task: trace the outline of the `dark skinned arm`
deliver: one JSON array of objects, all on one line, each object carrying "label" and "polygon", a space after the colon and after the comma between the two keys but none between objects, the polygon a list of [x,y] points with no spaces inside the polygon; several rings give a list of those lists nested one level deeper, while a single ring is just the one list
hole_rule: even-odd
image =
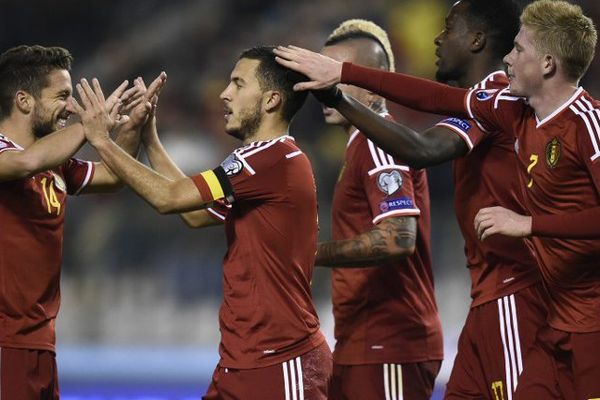
[{"label": "dark skinned arm", "polygon": [[349,95],[343,94],[336,108],[348,121],[385,151],[414,169],[419,169],[439,164],[467,154],[469,149],[465,142],[456,134],[449,129],[437,126],[420,133],[400,124],[382,117]]},{"label": "dark skinned arm", "polygon": [[323,242],[318,244],[315,264],[320,266],[333,267],[363,267],[367,265],[379,265],[398,260],[411,255],[414,251],[416,238],[416,217],[392,217],[385,219],[368,231],[351,239],[335,241]]}]

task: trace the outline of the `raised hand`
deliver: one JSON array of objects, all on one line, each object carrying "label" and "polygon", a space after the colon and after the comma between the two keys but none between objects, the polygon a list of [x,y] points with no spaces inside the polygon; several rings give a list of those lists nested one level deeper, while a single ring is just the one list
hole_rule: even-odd
[{"label": "raised hand", "polygon": [[86,79],[82,79],[76,86],[78,92],[82,103],[82,106],[72,96],[69,100],[69,108],[80,116],[86,137],[92,144],[96,141],[108,138],[111,130],[127,121],[128,117],[119,114],[121,103],[120,99],[116,100],[111,100],[111,103],[106,101],[98,80],[94,77],[91,87]]},{"label": "raised hand", "polygon": [[497,206],[480,209],[474,220],[474,227],[478,237],[483,241],[488,237],[495,234],[500,234],[512,237],[526,237],[531,235],[532,217],[521,215],[502,207]]},{"label": "raised hand", "polygon": [[142,78],[137,78],[134,85],[139,86],[143,97],[131,111],[129,116],[131,120],[130,123],[137,127],[141,127],[147,122],[149,117],[152,117],[157,103],[160,92],[165,85],[167,76],[165,72],[161,72],[157,78],[146,88],[145,84]]},{"label": "raised hand", "polygon": [[278,63],[288,68],[303,74],[308,77],[311,81],[297,83],[293,88],[297,91],[326,89],[332,87],[340,82],[343,63],[318,53],[313,52],[296,46],[278,46],[274,51]]}]

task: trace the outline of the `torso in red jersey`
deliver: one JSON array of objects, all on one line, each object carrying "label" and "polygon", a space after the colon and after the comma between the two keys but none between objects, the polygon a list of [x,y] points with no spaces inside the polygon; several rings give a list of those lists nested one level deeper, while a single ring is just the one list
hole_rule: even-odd
[{"label": "torso in red jersey", "polygon": [[402,261],[364,268],[334,268],[332,274],[332,293],[334,310],[336,346],[333,357],[336,363],[346,365],[411,362],[441,360],[443,356],[442,332],[435,301],[431,265],[430,238],[429,195],[425,170],[415,171],[398,163],[390,156],[377,147],[361,133],[355,131],[350,137],[346,151],[345,163],[335,190],[332,208],[332,235],[334,240],[348,239],[371,230],[373,226],[386,218],[397,217],[414,217],[418,218],[416,248],[414,254]]},{"label": "torso in red jersey", "polygon": [[[457,218],[465,243],[465,253],[472,282],[471,296],[473,300],[472,307],[512,294],[539,281],[540,277],[534,256],[523,240],[501,236],[493,236],[483,242],[478,239],[474,227],[474,217],[480,209],[493,206],[501,206],[517,211],[523,211],[519,198],[518,163],[514,153],[514,132],[486,131],[477,121],[448,118],[437,125],[454,130],[465,142],[470,150],[466,156],[456,159],[453,164],[455,191],[454,207]],[[498,71],[491,74],[474,87],[485,90],[502,89],[508,86],[508,80],[504,71]]]},{"label": "torso in red jersey", "polygon": [[[541,215],[571,213],[600,206],[600,121],[599,104],[580,88],[569,100],[543,121],[539,121],[524,99],[511,96],[508,90],[503,90],[484,100],[477,100],[476,93],[467,97],[474,115],[492,128],[501,127],[514,130],[517,136],[515,147],[520,165],[520,183],[525,205],[530,215]],[[591,332],[600,330],[600,240],[574,240],[534,237],[530,241],[538,257],[540,268],[551,298],[549,322],[554,328],[571,332]]]},{"label": "torso in red jersey", "polygon": [[224,299],[220,312],[220,326],[222,337],[220,348],[220,366],[245,369],[272,365],[308,352],[322,343],[325,339],[319,330],[319,321],[312,301],[310,284],[313,270],[317,235],[317,204],[315,183],[310,163],[289,135],[264,142],[256,142],[236,150],[222,165],[228,176],[234,191],[234,201],[225,219],[228,249],[224,262]]},{"label": "torso in red jersey", "polygon": [[[59,282],[62,257],[63,228],[67,194],[74,194],[80,191],[91,179],[93,172],[93,163],[72,159],[54,170],[39,173],[31,177],[10,181],[0,182],[0,220],[2,224],[0,234],[0,347],[7,347],[48,350],[55,351],[55,319],[59,308],[60,300]],[[23,150],[17,144],[0,135],[0,152]]]}]

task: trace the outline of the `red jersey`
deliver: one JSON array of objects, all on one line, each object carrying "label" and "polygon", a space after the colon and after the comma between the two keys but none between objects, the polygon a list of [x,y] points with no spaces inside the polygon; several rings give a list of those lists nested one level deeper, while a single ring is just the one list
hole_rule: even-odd
[{"label": "red jersey", "polygon": [[442,331],[434,295],[434,287],[431,266],[429,194],[425,170],[415,171],[399,163],[375,145],[357,130],[350,136],[346,151],[345,162],[335,189],[332,207],[332,236],[334,240],[349,239],[372,229],[374,225],[389,217],[416,217],[418,221],[415,253],[403,260],[383,265],[364,268],[334,268],[332,274],[332,293],[336,343],[334,357],[335,363],[347,365],[386,363],[407,363],[443,359]]},{"label": "red jersey", "polygon": [[[546,215],[572,213],[600,206],[600,103],[590,96],[580,87],[569,100],[542,121],[538,120],[533,110],[523,98],[511,96],[507,89],[494,92],[470,91],[466,98],[469,111],[489,130],[501,129],[514,132],[517,137],[515,148],[520,166],[519,178],[525,205],[530,215]],[[549,314],[549,324],[554,328],[570,332],[587,332],[600,331],[600,240],[576,240],[540,237],[531,237],[530,242],[536,252],[542,274],[551,299]]]},{"label": "red jersey", "polygon": [[[538,282],[540,278],[535,257],[522,239],[496,235],[483,242],[479,240],[474,229],[474,217],[480,209],[493,206],[501,206],[523,214],[524,210],[519,199],[520,186],[517,177],[518,171],[518,162],[514,154],[514,134],[510,131],[487,132],[477,121],[454,118],[447,118],[436,125],[451,129],[463,139],[469,148],[469,153],[463,157],[455,159],[453,163],[453,171],[455,187],[454,206],[458,222],[465,241],[465,253],[471,277],[471,287],[472,307],[503,297]],[[477,89],[502,89],[508,86],[508,80],[504,71],[498,71],[491,74],[474,87]]]},{"label": "red jersey", "polygon": [[[232,196],[224,195],[233,206],[224,214],[228,248],[223,267],[224,300],[220,312],[220,327],[222,338],[220,346],[220,366],[241,369],[263,367],[279,363],[308,352],[323,343],[324,338],[319,329],[319,321],[312,301],[310,284],[313,271],[318,227],[316,191],[312,170],[309,160],[296,145],[292,137],[285,136],[269,141],[256,142],[236,150],[223,162],[219,176],[225,176],[234,192]],[[207,182],[200,175],[193,178],[201,193],[205,193]]]},{"label": "red jersey", "polygon": [[[92,178],[94,170],[93,163],[71,159],[63,165],[53,170],[42,172],[30,177],[9,181],[0,182],[0,219],[2,223],[0,233],[0,347],[6,347],[47,350],[55,351],[55,322],[60,302],[60,293],[59,284],[62,259],[63,228],[67,194],[77,194]],[[0,134],[0,153],[7,151],[23,151],[21,147]]]}]

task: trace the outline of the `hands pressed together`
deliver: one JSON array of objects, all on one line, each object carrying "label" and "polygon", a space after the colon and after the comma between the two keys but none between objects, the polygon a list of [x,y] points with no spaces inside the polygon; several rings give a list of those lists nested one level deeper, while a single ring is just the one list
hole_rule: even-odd
[{"label": "hands pressed together", "polygon": [[86,138],[94,146],[104,140],[110,140],[109,133],[126,125],[133,129],[140,130],[153,115],[160,92],[166,81],[166,73],[162,72],[147,88],[141,77],[136,78],[132,86],[128,89],[128,81],[124,81],[106,100],[98,80],[94,77],[91,86],[85,77],[75,86],[80,97],[81,105],[73,96],[69,100],[68,110],[80,116]]}]

